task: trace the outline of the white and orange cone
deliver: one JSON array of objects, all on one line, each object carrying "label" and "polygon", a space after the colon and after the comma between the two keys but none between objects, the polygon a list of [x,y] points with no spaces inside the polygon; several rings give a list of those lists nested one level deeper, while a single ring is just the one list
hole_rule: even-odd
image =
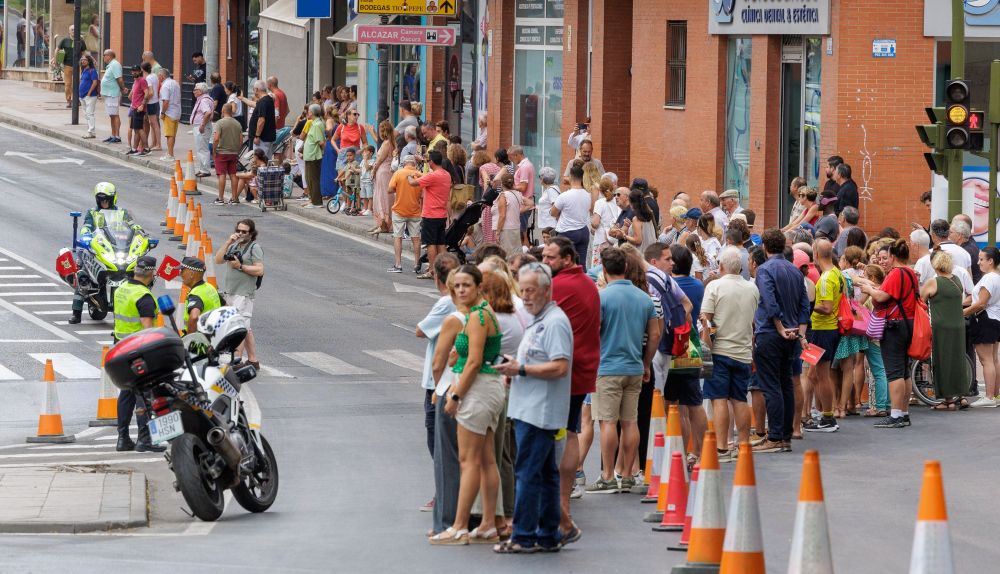
[{"label": "white and orange cone", "polygon": [[717,443],[714,430],[710,428],[704,437],[699,467],[698,487],[694,499],[694,504],[686,564],[675,566],[671,569],[672,574],[717,573],[722,558],[724,541],[726,534],[726,514],[723,487],[716,447]]},{"label": "white and orange cone", "polygon": [[206,231],[204,238],[203,246],[205,256],[203,260],[206,265],[206,269],[205,280],[214,287],[217,287],[217,281],[215,267],[214,253],[212,243]]},{"label": "white and orange cone", "polygon": [[665,438],[663,432],[656,432],[653,438],[651,450],[652,458],[647,464],[646,468],[649,473],[649,487],[646,494],[640,501],[644,503],[657,503],[659,490],[660,478],[659,470],[662,465],[662,459],[665,448]]},{"label": "white and orange cone", "polygon": [[765,566],[761,527],[752,454],[752,450],[748,441],[739,444],[739,454],[734,479],[720,570],[720,574],[765,574]]},{"label": "white and orange cone", "polygon": [[200,195],[197,185],[197,179],[195,175],[194,158],[193,150],[189,150],[188,153],[184,173],[183,189],[186,195],[192,196],[195,195]]},{"label": "white and orange cone", "polygon": [[58,399],[57,387],[52,360],[47,358],[45,365],[43,379],[46,389],[46,403],[43,411],[39,416],[37,436],[27,437],[25,442],[32,443],[75,443],[75,436],[64,434]]},{"label": "white and orange cone", "polygon": [[175,224],[173,228],[173,235],[168,239],[171,241],[182,241],[185,230],[185,223],[187,216],[187,199],[184,192],[180,191],[178,195],[178,205],[177,212],[175,215]]},{"label": "white and orange cone", "polygon": [[683,455],[677,451],[671,454],[670,469],[670,485],[668,491],[668,499],[661,523],[651,529],[658,532],[669,531],[682,531],[684,527],[688,494],[688,485],[684,478],[686,467]]},{"label": "white and orange cone", "polygon": [[[669,489],[671,456],[675,452],[681,453],[682,457],[687,457],[683,441],[679,407],[675,405],[670,405],[667,410],[667,431],[665,437],[665,446],[662,463],[660,470],[660,486],[658,494],[657,505],[655,512],[647,513],[643,521],[659,523],[663,518],[663,513],[666,509]],[[683,473],[684,482],[688,480],[687,468],[684,464]]]},{"label": "white and orange cone", "polygon": [[668,546],[667,549],[673,551],[687,551],[689,545],[693,514],[698,481],[699,477],[700,466],[695,464],[692,470],[685,515],[684,526],[681,536],[677,544],[672,546]]},{"label": "white and orange cone", "polygon": [[818,452],[814,450],[807,450],[804,455],[801,483],[787,574],[834,574],[827,517],[826,513]]},{"label": "white and orange cone", "polygon": [[105,345],[102,349],[100,394],[98,400],[97,413],[96,418],[89,422],[89,427],[117,426],[117,400],[118,394],[117,390],[111,382],[105,370],[105,360],[109,347]]},{"label": "white and orange cone", "polygon": [[[647,483],[652,482],[650,477],[654,474],[653,463],[653,459],[654,441],[656,433],[666,433],[666,417],[664,409],[664,403],[662,395],[659,390],[654,389],[652,403],[646,453],[645,458],[644,473]],[[657,496],[657,491],[647,490],[645,497],[653,496]],[[655,469],[655,473],[660,473],[659,464]]]},{"label": "white and orange cone", "polygon": [[935,460],[925,461],[924,472],[910,565],[910,574],[954,574],[954,566],[940,462]]},{"label": "white and orange cone", "polygon": [[174,213],[176,212],[177,204],[177,190],[176,183],[171,178],[170,191],[167,198],[167,205],[165,215],[165,220],[161,223],[161,227],[172,230],[174,219]]}]

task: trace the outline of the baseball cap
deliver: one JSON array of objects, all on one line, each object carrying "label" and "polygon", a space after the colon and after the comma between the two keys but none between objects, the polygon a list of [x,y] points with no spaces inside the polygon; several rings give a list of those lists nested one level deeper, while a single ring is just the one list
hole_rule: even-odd
[{"label": "baseball cap", "polygon": [[138,65],[135,65],[131,66],[131,71],[134,72],[140,72],[141,70],[141,66],[137,64]]},{"label": "baseball cap", "polygon": [[697,208],[692,208],[686,212],[685,217],[687,219],[697,219],[701,217],[702,213],[701,209],[696,207]]},{"label": "baseball cap", "polygon": [[800,268],[809,264],[810,263],[809,256],[803,251],[799,249],[795,249],[793,252],[793,264],[796,268]]},{"label": "baseball cap", "polygon": [[634,178],[631,184],[630,189],[644,191],[642,192],[648,191],[648,183],[646,179],[642,178]]}]

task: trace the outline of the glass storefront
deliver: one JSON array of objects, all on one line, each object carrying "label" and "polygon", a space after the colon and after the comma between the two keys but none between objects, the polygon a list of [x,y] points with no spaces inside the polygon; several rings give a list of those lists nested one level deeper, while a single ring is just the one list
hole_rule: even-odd
[{"label": "glass storefront", "polygon": [[804,125],[804,175],[810,187],[815,187],[819,185],[822,159],[820,154],[821,108],[822,38],[806,38],[805,45]]},{"label": "glass storefront", "polygon": [[515,24],[515,51],[513,143],[523,146],[526,155],[537,168],[549,166],[561,172],[560,160],[562,135],[561,128],[562,113],[563,69],[563,0],[518,0]]},{"label": "glass storefront", "polygon": [[[54,63],[55,49],[60,39],[66,37],[73,22],[73,3],[44,0],[0,0],[0,13],[3,17],[0,33],[0,68],[49,69]],[[81,7],[81,40],[98,61],[102,49],[104,0],[83,0]]]},{"label": "glass storefront", "polygon": [[725,155],[724,176],[726,189],[735,189],[739,191],[741,204],[746,205],[749,195],[750,120],[751,104],[751,76],[752,38],[732,37],[728,41],[727,69],[726,122]]}]

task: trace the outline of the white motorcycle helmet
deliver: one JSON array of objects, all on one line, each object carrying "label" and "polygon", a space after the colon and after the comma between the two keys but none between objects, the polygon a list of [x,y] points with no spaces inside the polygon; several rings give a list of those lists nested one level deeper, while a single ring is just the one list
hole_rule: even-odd
[{"label": "white motorcycle helmet", "polygon": [[197,325],[197,330],[207,338],[212,348],[219,353],[225,353],[233,351],[242,343],[248,332],[248,328],[246,320],[235,307],[223,306],[200,316]]}]

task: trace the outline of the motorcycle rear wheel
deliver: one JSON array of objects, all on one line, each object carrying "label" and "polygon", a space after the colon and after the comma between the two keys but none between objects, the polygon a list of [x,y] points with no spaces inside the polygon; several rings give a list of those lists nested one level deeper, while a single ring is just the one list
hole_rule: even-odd
[{"label": "motorcycle rear wheel", "polygon": [[204,521],[210,522],[218,519],[223,513],[225,501],[223,496],[224,490],[215,479],[212,479],[202,467],[201,460],[203,455],[211,453],[211,451],[200,438],[193,434],[185,433],[172,442],[170,451],[175,476],[182,495],[194,515]]},{"label": "motorcycle rear wheel", "polygon": [[237,486],[232,489],[233,496],[240,505],[248,511],[258,513],[266,511],[274,502],[278,489],[279,481],[278,468],[274,454],[266,438],[262,435],[261,440],[264,450],[264,459],[258,461],[258,466],[251,475],[244,478]]}]

